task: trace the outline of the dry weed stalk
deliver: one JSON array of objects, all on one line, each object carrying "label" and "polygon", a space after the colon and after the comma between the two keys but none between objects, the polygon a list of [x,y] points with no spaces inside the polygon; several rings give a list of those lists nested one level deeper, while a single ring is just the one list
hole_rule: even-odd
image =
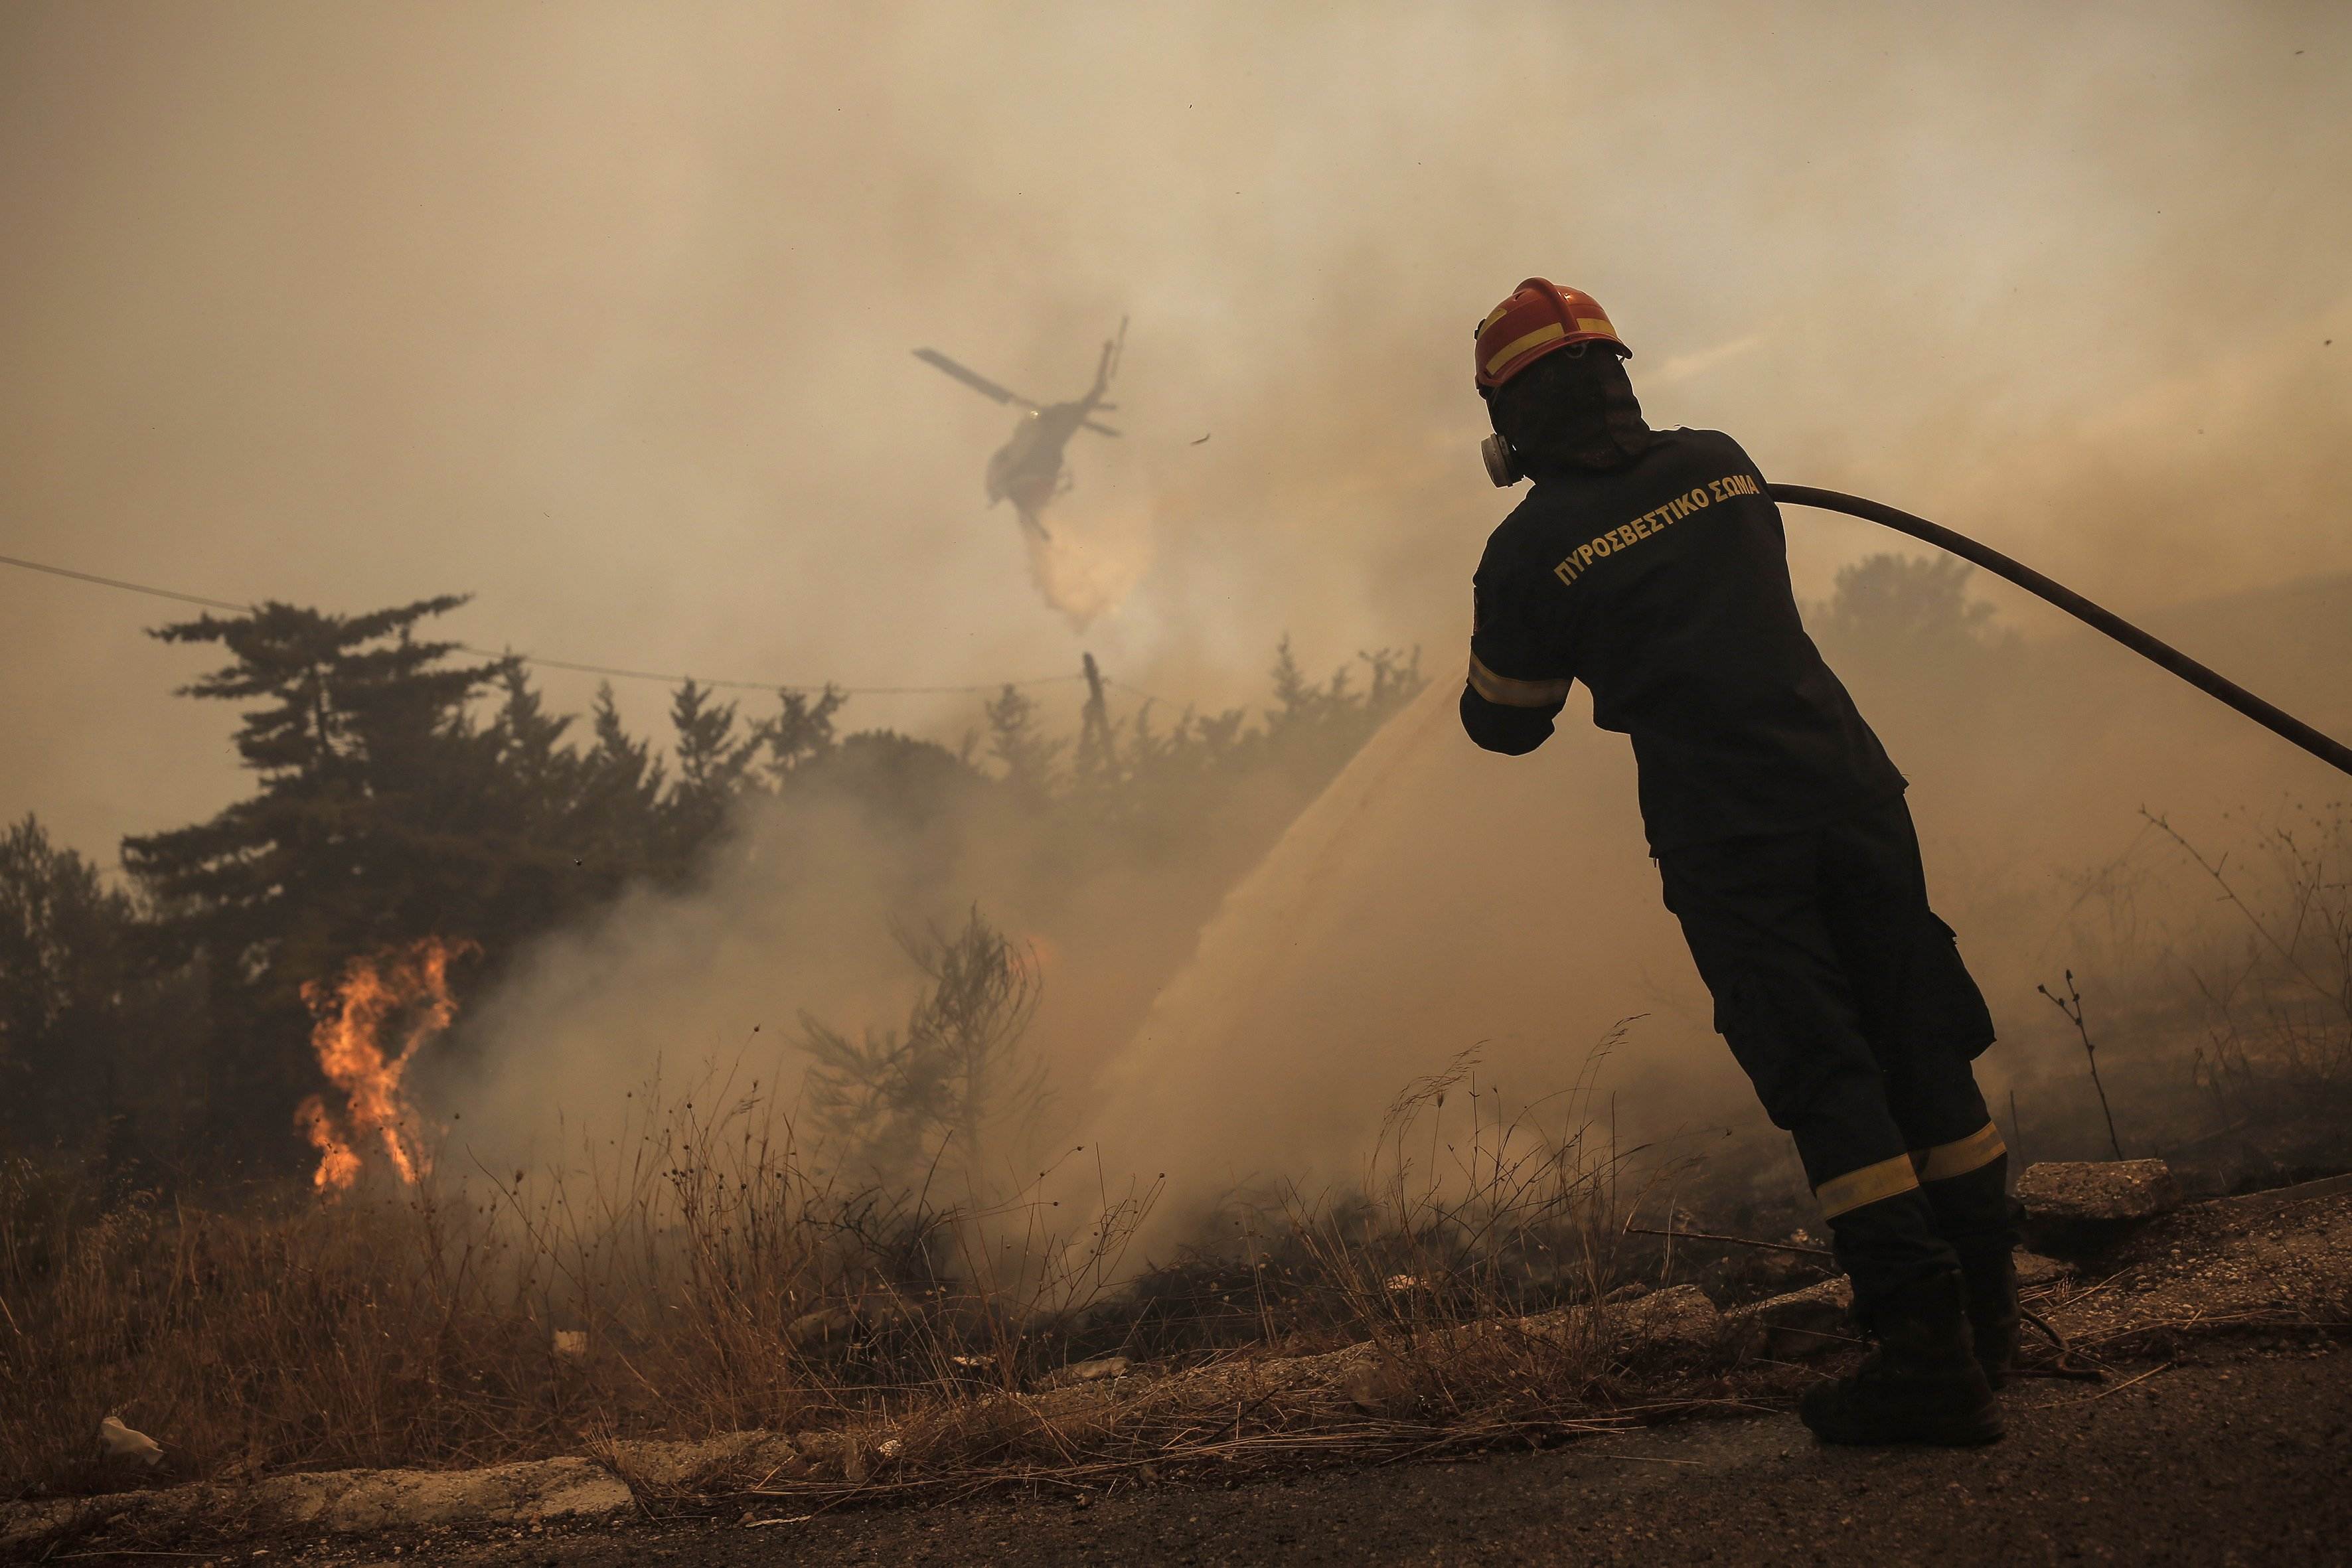
[{"label": "dry weed stalk", "polygon": [[[1227,1351],[1215,1400],[1124,1386],[1118,1399],[1021,1394],[1072,1355],[1200,1342],[1131,1277],[1127,1250],[1156,1193],[1105,1193],[1085,1233],[1066,1237],[1034,1194],[941,1208],[926,1194],[851,1185],[801,1142],[793,1121],[762,1084],[714,1069],[676,1096],[649,1086],[622,1133],[540,1174],[438,1161],[439,1173],[407,1190],[366,1185],[334,1205],[289,1191],[226,1212],[192,1204],[110,1203],[95,1188],[14,1161],[0,1171],[0,1462],[8,1493],[103,1485],[87,1442],[102,1415],[119,1414],[168,1444],[171,1475],[231,1477],[292,1468],[467,1465],[600,1448],[636,1436],[702,1438],[734,1430],[892,1430],[891,1485],[1133,1473],[1174,1463],[1254,1467],[1323,1453],[1375,1456],[1584,1430],[1608,1422],[1582,1396],[1601,1364],[1588,1336],[1516,1331],[1514,1314],[1598,1295],[1616,1234],[1607,1216],[1619,1162],[1578,1128],[1544,1134],[1534,1106],[1509,1115],[1467,1059],[1401,1099],[1359,1198],[1253,1217],[1245,1315],[1230,1289],[1210,1291],[1215,1342],[1258,1348],[1367,1342],[1360,1370],[1338,1389],[1292,1386]],[[1441,1114],[1447,1093],[1468,1085],[1466,1129]],[[841,1470],[792,1485],[853,1487]],[[1430,1162],[1399,1158],[1427,1135]]]},{"label": "dry weed stalk", "polygon": [[1622,1021],[1590,1054],[1576,1085],[1560,1094],[1511,1108],[1493,1081],[1480,1083],[1475,1048],[1460,1053],[1444,1071],[1412,1084],[1389,1108],[1358,1194],[1310,1201],[1293,1188],[1285,1197],[1282,1223],[1309,1264],[1339,1297],[1342,1334],[1370,1345],[1374,1361],[1350,1386],[1359,1405],[1475,1425],[1491,1412],[1584,1387],[1601,1371],[1597,1314],[1586,1314],[1536,1334],[1519,1326],[1535,1309],[1599,1303],[1616,1270],[1618,1181],[1629,1152],[1618,1152],[1588,1112],[1598,1071],[1627,1027]]},{"label": "dry weed stalk", "polygon": [[2242,1122],[2284,1099],[2315,1108],[2340,1102],[2352,1086],[2352,820],[2341,807],[2300,827],[2272,826],[2257,837],[2271,864],[2267,888],[2252,895],[2230,872],[2227,856],[2210,858],[2163,817],[2149,815],[2147,820],[2212,882],[2248,933],[2248,948],[2237,961],[2195,966],[2191,974],[2205,1008],[2206,1042],[2198,1058],[2199,1081],[2221,1100],[2224,1120]]},{"label": "dry weed stalk", "polygon": [[2045,985],[2037,984],[2036,990],[2062,1012],[2074,1026],[2084,1052],[2090,1077],[2101,1107],[2116,1159],[2121,1162],[2125,1158],[2107,1097],[2096,1066],[2096,1050],[2086,1026],[2082,1000],[2072,972],[2069,968],[2063,973],[2068,993],[2067,998],[2060,999]]}]

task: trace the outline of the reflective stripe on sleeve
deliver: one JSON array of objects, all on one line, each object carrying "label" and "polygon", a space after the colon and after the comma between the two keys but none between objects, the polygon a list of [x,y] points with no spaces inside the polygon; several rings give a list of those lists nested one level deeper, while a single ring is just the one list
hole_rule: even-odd
[{"label": "reflective stripe on sleeve", "polygon": [[1843,1174],[1817,1186],[1814,1190],[1825,1218],[1832,1218],[1859,1207],[1917,1189],[1919,1183],[1909,1154],[1904,1154]]},{"label": "reflective stripe on sleeve", "polygon": [[1990,1120],[1980,1130],[1962,1139],[1914,1152],[1909,1156],[1922,1181],[1937,1181],[1952,1179],[1981,1169],[2007,1152],[2005,1143],[1996,1125]]},{"label": "reflective stripe on sleeve", "polygon": [[1567,679],[1528,681],[1501,676],[1486,668],[1473,652],[1468,671],[1469,684],[1484,700],[1501,706],[1534,709],[1547,708],[1565,700],[1573,681]]}]

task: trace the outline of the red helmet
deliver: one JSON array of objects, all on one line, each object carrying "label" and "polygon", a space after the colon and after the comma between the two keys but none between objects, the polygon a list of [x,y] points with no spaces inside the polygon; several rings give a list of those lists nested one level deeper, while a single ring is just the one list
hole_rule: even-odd
[{"label": "red helmet", "polygon": [[1542,356],[1574,343],[1604,342],[1620,354],[1630,358],[1632,352],[1619,337],[1603,310],[1592,297],[1576,289],[1563,289],[1542,278],[1528,279],[1480,322],[1476,331],[1476,384],[1483,390],[1499,386]]}]

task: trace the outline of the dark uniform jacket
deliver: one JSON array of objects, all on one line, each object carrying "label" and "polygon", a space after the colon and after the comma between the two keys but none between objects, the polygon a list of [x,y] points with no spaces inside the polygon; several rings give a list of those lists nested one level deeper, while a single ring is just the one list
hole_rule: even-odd
[{"label": "dark uniform jacket", "polygon": [[1655,433],[1642,456],[1621,468],[1546,475],[1490,538],[1477,572],[1471,669],[1460,707],[1465,731],[1482,748],[1520,755],[1548,738],[1573,680],[1589,686],[1596,726],[1630,735],[1638,764],[1641,806],[1654,855],[1722,838],[1805,830],[1902,792],[1906,783],[1802,627],[1788,573],[1782,521],[1748,457],[1721,432],[1678,429]]}]

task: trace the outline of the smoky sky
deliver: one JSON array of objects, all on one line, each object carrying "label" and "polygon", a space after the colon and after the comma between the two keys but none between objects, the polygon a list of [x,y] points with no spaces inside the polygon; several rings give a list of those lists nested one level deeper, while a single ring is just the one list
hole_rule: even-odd
[{"label": "smoky sky", "polygon": [[[1457,659],[1478,542],[1506,507],[1479,470],[1470,325],[1523,275],[1542,272],[1593,291],[1637,350],[1632,371],[1654,422],[1729,428],[1773,478],[1864,490],[1990,538],[2128,613],[2352,566],[2344,434],[2352,407],[2352,22],[2338,6],[1433,6],[16,5],[0,28],[0,552],[236,600],[267,596],[351,611],[449,590],[475,593],[451,635],[562,658],[764,680],[922,684],[1070,672],[1083,647],[1135,686],[1223,702],[1255,695],[1278,635],[1322,667],[1376,643],[1425,642],[1435,668]],[[10,715],[0,812],[36,811],[102,861],[120,835],[184,822],[234,795],[229,714],[170,696],[207,658],[142,637],[173,606],[0,571],[0,674]],[[1012,418],[908,356],[929,344],[1037,397],[1074,396],[1122,315],[1130,320],[1118,443],[1082,436],[1061,518],[1113,553],[1121,599],[1080,633],[1042,603],[1011,515],[985,507],[981,469]],[[1791,522],[1801,586],[1880,542],[1859,523]],[[974,719],[969,699],[870,699],[850,719],[951,734]],[[584,708],[592,679],[549,674],[558,706]],[[640,726],[658,721],[663,692],[624,690]]]}]

